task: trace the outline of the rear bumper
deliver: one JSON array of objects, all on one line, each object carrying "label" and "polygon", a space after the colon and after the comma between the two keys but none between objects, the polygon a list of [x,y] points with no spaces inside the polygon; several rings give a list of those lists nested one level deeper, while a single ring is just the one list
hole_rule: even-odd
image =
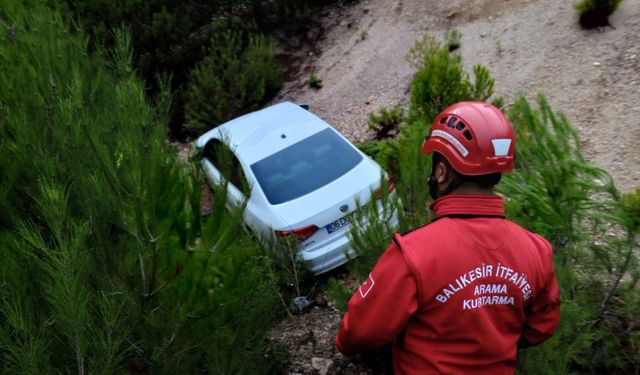
[{"label": "rear bumper", "polygon": [[[347,234],[348,232],[333,241],[322,246],[309,251],[301,250],[300,253],[302,257],[309,266],[311,271],[316,275],[324,273],[344,264],[351,258],[355,257],[356,255],[350,244],[350,240]],[[397,213],[394,213],[389,221],[390,225],[395,228],[398,224],[398,220]]]},{"label": "rear bumper", "polygon": [[328,271],[346,263],[348,260],[347,253],[349,257],[353,257],[355,254],[352,248],[351,249],[349,238],[345,235],[344,235],[322,247],[311,251],[301,251],[302,257],[309,266],[311,271],[315,274],[320,274]]}]

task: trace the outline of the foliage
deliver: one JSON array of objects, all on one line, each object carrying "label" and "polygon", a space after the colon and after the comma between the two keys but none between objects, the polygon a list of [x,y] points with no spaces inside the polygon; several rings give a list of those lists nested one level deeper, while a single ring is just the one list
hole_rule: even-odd
[{"label": "foliage", "polygon": [[579,0],[574,6],[579,15],[579,22],[582,27],[587,28],[592,28],[606,26],[610,25],[608,17],[616,11],[623,0]]},{"label": "foliage", "polygon": [[318,89],[322,88],[322,80],[318,78],[314,72],[309,73],[308,82],[309,87],[314,89]]},{"label": "foliage", "polygon": [[251,36],[246,47],[241,34],[232,31],[228,31],[211,40],[211,48],[208,54],[191,73],[186,93],[186,128],[194,134],[199,134],[245,112],[257,109],[264,99],[275,92],[281,85],[282,77],[275,59],[275,47],[272,41],[262,36]]},{"label": "foliage", "polygon": [[445,38],[447,47],[450,52],[454,51],[460,48],[461,42],[461,33],[458,28],[453,28],[445,33]]},{"label": "foliage", "polygon": [[331,277],[328,281],[326,291],[329,296],[335,301],[335,308],[342,313],[345,313],[347,310],[347,303],[353,292],[347,288],[344,284],[337,279]]},{"label": "foliage", "polygon": [[621,213],[621,201],[608,173],[587,163],[582,154],[578,137],[564,115],[554,112],[544,97],[538,96],[539,110],[533,109],[523,97],[519,97],[509,111],[509,117],[515,129],[518,142],[516,173],[505,175],[499,191],[509,198],[506,205],[508,216],[525,227],[544,236],[553,243],[556,272],[562,294],[561,319],[559,327],[553,338],[539,346],[521,351],[519,361],[519,373],[565,373],[575,371],[594,371],[598,373],[622,373],[638,366],[640,355],[634,348],[638,343],[633,335],[637,330],[637,320],[631,310],[638,307],[636,285],[638,266],[634,253],[637,249],[635,234],[627,224],[629,216]]},{"label": "foliage", "polygon": [[563,244],[576,241],[579,232],[576,230],[584,216],[591,216],[595,209],[604,209],[591,199],[592,192],[607,192],[610,196],[618,197],[609,174],[603,170],[589,164],[582,155],[577,134],[564,115],[554,113],[544,97],[540,96],[539,100],[540,111],[534,111],[523,97],[519,97],[509,111],[509,117],[516,131],[516,138],[518,142],[516,161],[517,173],[506,175],[500,189],[505,195],[516,198],[525,196],[532,199],[513,199],[508,202],[507,210],[518,213],[517,220],[556,243]]},{"label": "foliage", "polygon": [[370,140],[357,144],[357,147],[363,152],[371,157],[379,163],[383,169],[389,173],[394,178],[398,176],[399,172],[397,169],[397,163],[395,157],[398,153],[398,145],[396,139],[386,139],[382,140]]},{"label": "foliage", "polygon": [[[92,47],[99,49],[103,46],[108,49],[115,45],[112,29],[124,26],[131,30],[133,51],[133,65],[137,73],[145,80],[148,93],[153,97],[159,92],[156,76],[170,76],[170,87],[175,99],[169,125],[175,136],[184,136],[185,106],[189,103],[182,90],[194,76],[193,69],[212,53],[216,54],[217,46],[211,46],[211,41],[219,42],[224,39],[224,34],[229,31],[242,36],[241,50],[251,48],[251,38],[259,39],[264,34],[267,39],[276,38],[284,45],[290,40],[296,40],[305,35],[314,24],[312,20],[313,0],[239,0],[235,1],[221,0],[206,1],[132,0],[116,2],[106,2],[99,0],[67,0],[62,2],[48,1],[54,6],[65,7],[78,23],[88,30]],[[277,77],[282,69],[280,65],[270,61],[262,68],[271,70],[264,74],[268,77]],[[275,90],[267,89],[263,94],[266,100],[270,99]],[[251,101],[239,107],[250,110]],[[256,66],[247,66],[250,71]],[[210,118],[207,123],[216,121]],[[204,65],[213,65],[210,61]],[[246,72],[250,77],[252,72]]]},{"label": "foliage", "polygon": [[399,221],[404,219],[404,212],[400,209],[401,205],[396,194],[393,194],[384,178],[381,178],[381,192],[379,198],[375,198],[365,206],[357,205],[357,214],[354,220],[356,224],[351,227],[350,232],[350,243],[357,257],[357,262],[352,262],[349,266],[350,270],[360,279],[364,279],[373,267],[384,250],[388,247],[390,241],[395,231],[399,229],[394,222],[394,218]]},{"label": "foliage", "polygon": [[159,81],[160,90],[153,104],[145,99],[143,83],[133,75],[130,32],[118,31],[114,34],[115,50],[87,53],[87,39],[82,32],[70,33],[60,14],[37,2],[0,1],[0,20],[14,31],[0,33],[0,135],[2,139],[0,187],[2,211],[0,218],[0,362],[1,373],[196,373],[266,373],[277,371],[278,359],[267,352],[264,340],[268,326],[280,315],[274,286],[265,271],[257,245],[236,233],[242,211],[227,212],[224,208],[225,188],[218,188],[212,214],[206,221],[200,215],[200,179],[194,167],[180,163],[165,139],[165,128],[169,114],[170,96],[167,81]]},{"label": "foliage", "polygon": [[628,231],[633,233],[637,233],[640,229],[640,188],[635,189],[637,190],[626,193],[622,195],[621,204],[620,208],[622,212],[621,213],[624,220],[624,224]]},{"label": "foliage", "polygon": [[479,65],[473,65],[474,81],[470,80],[468,74],[463,71],[460,55],[450,53],[448,47],[437,42],[434,38],[427,34],[423,39],[418,41],[410,50],[407,59],[411,64],[419,69],[413,79],[411,88],[410,109],[411,118],[421,118],[429,121],[445,108],[459,101],[470,100],[487,101],[493,94],[494,81],[486,67]]},{"label": "foliage", "polygon": [[378,140],[395,137],[399,132],[399,128],[402,123],[406,121],[405,109],[398,105],[396,105],[388,109],[384,107],[380,109],[378,114],[370,112],[368,124],[369,129],[376,132],[376,139]]}]

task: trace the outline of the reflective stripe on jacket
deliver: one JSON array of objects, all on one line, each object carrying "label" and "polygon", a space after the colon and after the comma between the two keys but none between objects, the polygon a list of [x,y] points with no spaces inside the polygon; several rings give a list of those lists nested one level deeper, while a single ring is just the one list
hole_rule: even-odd
[{"label": "reflective stripe on jacket", "polygon": [[560,297],[553,268],[552,249],[546,240],[505,219],[502,197],[486,195],[450,195],[438,199],[431,207],[437,220],[405,235],[396,234],[394,240],[381,257],[366,281],[358,289],[350,300],[336,340],[337,348],[347,356],[373,350],[387,343],[392,343],[395,374],[458,374],[462,373],[487,374],[513,374],[516,364],[517,346],[537,345],[553,335],[559,319]]}]

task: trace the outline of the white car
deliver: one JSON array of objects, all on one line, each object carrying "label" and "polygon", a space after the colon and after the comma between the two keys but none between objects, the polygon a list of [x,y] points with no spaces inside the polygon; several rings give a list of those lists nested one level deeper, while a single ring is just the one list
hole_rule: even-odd
[{"label": "white car", "polygon": [[[315,274],[326,272],[347,262],[347,254],[353,255],[348,236],[357,201],[363,206],[383,191],[393,191],[393,183],[387,177],[388,189],[381,189],[381,176],[387,176],[379,165],[360,151],[328,124],[307,110],[296,104],[285,102],[231,120],[207,132],[195,142],[202,155],[202,166],[210,186],[218,185],[224,180],[228,181],[227,207],[239,206],[246,202],[243,220],[246,226],[260,238],[272,238],[280,236],[295,236],[299,244],[299,253]],[[221,167],[223,155],[231,155],[226,168]],[[394,212],[390,225],[396,225],[397,218]]]}]

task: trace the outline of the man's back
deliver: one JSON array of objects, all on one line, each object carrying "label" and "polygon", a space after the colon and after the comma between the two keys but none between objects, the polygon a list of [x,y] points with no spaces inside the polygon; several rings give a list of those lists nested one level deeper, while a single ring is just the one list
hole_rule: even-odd
[{"label": "man's back", "polygon": [[[403,236],[396,235],[394,243],[373,270],[371,282],[378,284],[364,296],[356,294],[349,304],[349,313],[372,304],[379,306],[377,313],[369,313],[358,322],[345,318],[337,343],[348,351],[352,338],[348,332],[359,332],[358,325],[367,326],[376,323],[368,320],[383,319],[390,322],[403,320],[394,316],[399,312],[407,318],[394,340],[394,367],[397,373],[514,373],[517,345],[533,345],[541,342],[552,335],[559,319],[559,295],[553,272],[551,247],[544,239],[503,218],[502,198],[495,196],[454,195],[439,199],[432,208],[438,220]],[[398,285],[391,285],[393,278],[406,273]],[[394,293],[390,296],[381,288],[393,288]],[[395,272],[392,278],[385,276]]]}]

